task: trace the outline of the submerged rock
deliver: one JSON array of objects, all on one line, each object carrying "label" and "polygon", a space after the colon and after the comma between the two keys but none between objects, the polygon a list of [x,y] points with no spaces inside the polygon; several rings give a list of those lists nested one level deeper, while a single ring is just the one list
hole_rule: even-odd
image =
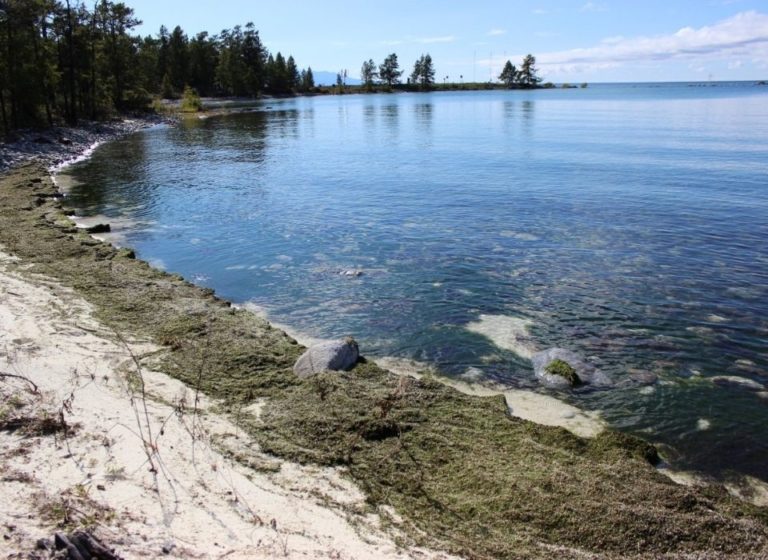
[{"label": "submerged rock", "polygon": [[301,355],[295,364],[293,370],[296,375],[303,378],[327,371],[346,371],[352,368],[359,360],[359,350],[357,342],[353,338],[349,337],[343,340],[321,343],[311,347]]},{"label": "submerged rock", "polygon": [[711,380],[715,385],[730,388],[739,388],[751,391],[761,391],[765,389],[764,385],[752,379],[738,376],[728,375],[713,376]]},{"label": "submerged rock", "polygon": [[[586,361],[576,353],[562,348],[552,348],[533,355],[531,359],[533,363],[535,376],[544,385],[551,388],[568,388],[581,384],[586,384],[598,386],[608,386],[612,384],[607,375]],[[561,371],[567,371],[568,375],[563,375]]]},{"label": "submerged rock", "polygon": [[629,379],[633,382],[640,385],[652,385],[658,382],[658,376],[651,372],[639,370],[630,370],[629,373]]}]

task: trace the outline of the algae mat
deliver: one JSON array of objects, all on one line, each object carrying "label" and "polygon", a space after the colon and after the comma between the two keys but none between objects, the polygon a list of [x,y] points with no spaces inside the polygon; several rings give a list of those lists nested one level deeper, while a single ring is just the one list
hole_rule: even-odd
[{"label": "algae mat", "polygon": [[[475,558],[691,558],[754,558],[768,555],[768,511],[736,501],[719,488],[692,489],[676,485],[651,467],[656,451],[640,439],[609,431],[589,441],[561,429],[541,426],[509,416],[501,398],[470,397],[429,379],[401,378],[365,362],[351,372],[298,380],[290,369],[303,348],[284,333],[247,311],[236,310],[209,291],[148,266],[126,249],[119,250],[95,240],[73,226],[44,167],[30,165],[5,174],[0,181],[0,246],[21,259],[30,273],[46,274],[75,289],[94,306],[97,317],[121,336],[145,338],[163,346],[163,351],[141,358],[221,401],[221,407],[238,413],[238,420],[268,452],[297,461],[344,466],[350,477],[366,491],[371,507],[390,506],[396,512],[389,518],[415,541]],[[242,413],[255,399],[267,399],[259,417]]]}]

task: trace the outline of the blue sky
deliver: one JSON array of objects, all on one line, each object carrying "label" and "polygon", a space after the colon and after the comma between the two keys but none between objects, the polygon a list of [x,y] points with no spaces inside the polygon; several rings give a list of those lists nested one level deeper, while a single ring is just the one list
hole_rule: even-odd
[{"label": "blue sky", "polygon": [[283,0],[272,2],[228,0],[213,2],[191,2],[187,0],[124,0],[144,23],[139,30],[142,34],[155,34],[162,23],[171,28],[179,24],[190,36],[202,30],[214,33],[252,20],[270,51],[293,55],[299,66],[335,72],[347,68],[351,77],[357,77],[363,61],[371,58],[378,64],[391,52],[397,53],[402,68],[409,72],[415,60],[423,53],[431,53],[439,79],[485,81],[498,75],[506,58],[516,64],[527,52],[536,55],[541,75],[545,80],[575,82],[768,79],[768,0],[522,0],[518,1],[478,0],[467,2],[452,0],[391,0],[384,2],[341,0]]}]

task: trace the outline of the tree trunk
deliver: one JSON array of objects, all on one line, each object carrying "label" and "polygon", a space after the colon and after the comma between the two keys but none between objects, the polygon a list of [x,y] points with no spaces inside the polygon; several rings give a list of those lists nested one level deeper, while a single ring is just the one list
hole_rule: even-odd
[{"label": "tree trunk", "polygon": [[45,71],[46,61],[41,60],[38,34],[34,24],[34,22],[32,22],[30,29],[36,67],[39,69],[43,68],[42,73],[39,77],[39,86],[43,93],[44,103],[48,125],[53,127],[53,122],[50,104],[50,97],[45,77]]},{"label": "tree trunk", "polygon": [[4,88],[0,87],[0,113],[2,114],[3,128],[5,136],[9,133],[9,125],[7,117],[5,102],[5,97],[3,93],[3,89]]},{"label": "tree trunk", "polygon": [[69,66],[68,70],[68,95],[69,99],[67,104],[68,108],[67,113],[67,119],[70,125],[76,124],[77,120],[77,106],[75,86],[75,64],[73,38],[73,21],[71,11],[70,1],[66,0],[67,29],[66,36],[68,47],[68,62]]}]

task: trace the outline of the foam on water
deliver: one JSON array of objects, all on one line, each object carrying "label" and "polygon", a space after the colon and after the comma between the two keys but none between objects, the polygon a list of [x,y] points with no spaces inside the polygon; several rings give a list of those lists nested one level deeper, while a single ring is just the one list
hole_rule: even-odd
[{"label": "foam on water", "polygon": [[57,174],[67,167],[87,160],[93,155],[93,153],[103,142],[99,141],[93,143],[76,157],[66,160],[56,165],[52,166],[49,170],[54,178],[54,182]]}]

